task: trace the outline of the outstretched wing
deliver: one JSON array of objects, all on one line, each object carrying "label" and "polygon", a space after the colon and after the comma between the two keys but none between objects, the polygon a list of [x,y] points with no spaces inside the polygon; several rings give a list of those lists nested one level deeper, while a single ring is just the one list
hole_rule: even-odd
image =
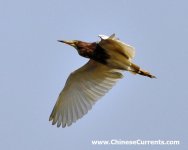
[{"label": "outstretched wing", "polygon": [[105,35],[99,35],[100,39],[101,37],[101,42],[100,40],[99,44],[101,47],[110,51],[114,51],[115,50],[119,51],[125,55],[130,59],[132,59],[135,55],[135,51],[133,47],[121,41],[116,37],[115,38],[115,34],[113,34],[109,37]]},{"label": "outstretched wing", "polygon": [[52,121],[53,126],[56,122],[58,127],[62,126],[63,127],[69,126],[74,122],[85,115],[92,107],[94,103],[108,92],[116,82],[119,79],[123,77],[119,70],[112,69],[104,65],[92,60],[88,60],[90,61],[82,67],[70,74],[70,75],[67,80],[64,88],[60,94],[51,114],[49,120]]}]

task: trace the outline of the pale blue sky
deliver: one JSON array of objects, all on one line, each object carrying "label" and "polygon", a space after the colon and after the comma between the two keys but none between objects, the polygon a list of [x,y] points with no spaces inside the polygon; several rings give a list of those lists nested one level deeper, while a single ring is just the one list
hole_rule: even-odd
[{"label": "pale blue sky", "polygon": [[[188,2],[185,0],[158,0],[154,1],[148,0],[119,0],[115,1],[109,0],[100,0],[90,1],[86,0],[74,1],[56,0],[52,1],[40,0],[0,0],[0,100],[0,112],[1,116],[0,127],[0,149],[7,150],[38,150],[67,149],[71,150],[80,149],[99,149],[103,150],[120,149],[158,149],[162,150],[181,149],[186,149],[188,146],[188,101],[188,73],[187,69],[188,59]],[[54,105],[58,95],[70,73],[87,62],[87,59],[80,57],[73,48],[57,42],[58,39],[70,40],[75,39],[87,41],[94,41],[99,40],[97,34],[104,34],[109,35],[115,33],[122,40],[136,48],[136,55],[134,62],[158,77],[158,79],[152,79],[124,72],[125,77],[104,97],[99,101],[87,115],[68,128],[57,128],[48,122],[48,118]],[[138,139],[149,140],[181,140],[180,146],[108,146],[93,146],[90,140],[111,140],[111,139],[134,140]]]}]

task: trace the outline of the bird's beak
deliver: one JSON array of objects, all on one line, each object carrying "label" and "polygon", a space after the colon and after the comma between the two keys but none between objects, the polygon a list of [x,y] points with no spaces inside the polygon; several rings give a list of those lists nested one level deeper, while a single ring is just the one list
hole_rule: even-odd
[{"label": "bird's beak", "polygon": [[58,42],[61,42],[69,45],[74,47],[75,46],[75,42],[74,41],[70,41],[58,40]]}]

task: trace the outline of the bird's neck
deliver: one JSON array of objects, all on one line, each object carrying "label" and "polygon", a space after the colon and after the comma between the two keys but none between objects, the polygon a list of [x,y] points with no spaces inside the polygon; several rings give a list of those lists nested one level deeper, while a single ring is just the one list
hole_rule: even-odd
[{"label": "bird's neck", "polygon": [[77,49],[79,54],[84,57],[89,58],[91,58],[97,46],[97,43],[95,42],[91,43],[85,42],[79,42],[77,45]]},{"label": "bird's neck", "polygon": [[82,43],[78,43],[78,48],[77,46],[78,50],[77,48],[79,54],[84,57],[92,59],[103,64],[106,64],[107,62],[107,58],[108,60],[109,56],[106,51],[107,50],[105,50],[96,42],[91,43],[81,42]]}]

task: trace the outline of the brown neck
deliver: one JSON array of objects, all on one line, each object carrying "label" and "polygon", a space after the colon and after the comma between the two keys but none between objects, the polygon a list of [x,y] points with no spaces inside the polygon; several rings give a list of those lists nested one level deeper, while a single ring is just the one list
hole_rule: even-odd
[{"label": "brown neck", "polygon": [[104,49],[97,43],[96,42],[92,43],[88,43],[79,41],[77,44],[78,51],[81,56],[92,59],[103,64],[106,64],[107,63],[107,59],[110,57],[107,53],[105,49]]},{"label": "brown neck", "polygon": [[96,48],[97,44],[96,42],[92,43],[78,41],[77,45],[77,49],[80,55],[87,58],[91,58],[92,55]]}]

